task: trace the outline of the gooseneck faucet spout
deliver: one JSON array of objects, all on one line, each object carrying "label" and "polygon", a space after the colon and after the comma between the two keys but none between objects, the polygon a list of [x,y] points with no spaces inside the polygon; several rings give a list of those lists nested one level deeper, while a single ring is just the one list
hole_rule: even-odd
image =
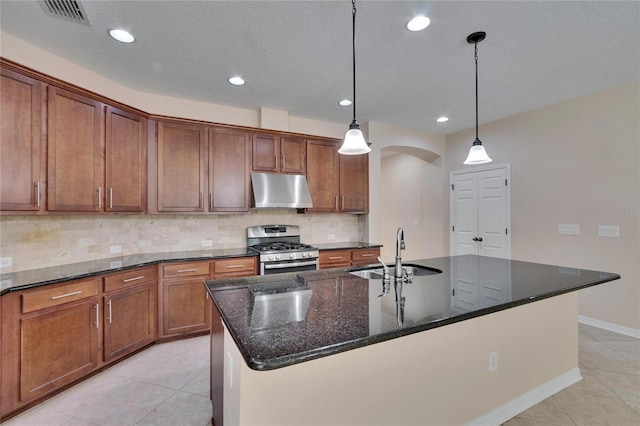
[{"label": "gooseneck faucet spout", "polygon": [[403,270],[401,256],[401,250],[405,249],[404,234],[403,228],[398,228],[397,233],[396,249],[395,266],[394,277],[397,279],[403,279]]}]

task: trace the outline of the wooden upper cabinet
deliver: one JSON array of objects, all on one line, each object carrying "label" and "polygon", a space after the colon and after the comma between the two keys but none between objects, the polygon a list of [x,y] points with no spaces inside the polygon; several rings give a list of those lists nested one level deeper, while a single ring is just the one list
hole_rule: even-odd
[{"label": "wooden upper cabinet", "polygon": [[250,133],[240,130],[232,130],[211,128],[209,134],[209,211],[216,212],[248,212],[250,208],[250,174],[251,140]]},{"label": "wooden upper cabinet", "polygon": [[99,211],[103,208],[104,190],[104,123],[101,103],[85,97],[49,85],[48,90],[48,177],[47,206],[48,210],[75,211]]},{"label": "wooden upper cabinet", "polygon": [[293,137],[282,136],[280,139],[281,151],[281,173],[300,174],[305,174],[306,170],[306,144],[304,139]]},{"label": "wooden upper cabinet", "polygon": [[202,126],[169,122],[158,122],[157,133],[157,211],[162,212],[204,212],[205,205],[203,198],[206,192],[205,183],[205,151],[207,140],[206,128]]},{"label": "wooden upper cabinet", "polygon": [[42,121],[42,84],[36,80],[2,68],[1,71],[0,110],[1,115],[0,154],[0,210],[29,211],[42,211],[45,205],[43,196],[45,192]]},{"label": "wooden upper cabinet", "polygon": [[146,127],[146,119],[107,105],[106,114],[106,177],[105,210],[117,212],[142,212],[146,211],[147,183],[147,161],[146,148],[147,144]]},{"label": "wooden upper cabinet", "polygon": [[296,174],[304,174],[306,170],[306,145],[304,140],[296,137],[282,136],[271,134],[260,134],[254,133],[252,140],[252,170],[259,172],[266,172]]},{"label": "wooden upper cabinet", "polygon": [[334,142],[329,141],[307,140],[306,149],[307,153],[307,172],[306,174],[314,207],[306,210],[310,212],[338,212],[339,182],[339,160],[337,151],[338,147]]},{"label": "wooden upper cabinet", "polygon": [[339,212],[364,213],[368,212],[369,187],[368,184],[368,155],[340,155],[339,161],[340,167],[340,205]]},{"label": "wooden upper cabinet", "polygon": [[273,172],[277,172],[279,167],[279,160],[280,150],[279,137],[269,134],[253,134],[252,165],[252,171]]}]

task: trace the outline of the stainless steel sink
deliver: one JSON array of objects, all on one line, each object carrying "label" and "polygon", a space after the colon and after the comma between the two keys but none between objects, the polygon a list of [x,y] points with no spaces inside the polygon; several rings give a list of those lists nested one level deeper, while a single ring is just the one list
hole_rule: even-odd
[{"label": "stainless steel sink", "polygon": [[[416,265],[403,265],[403,267],[406,272],[408,276],[425,276],[438,274],[443,272],[437,269]],[[379,267],[374,268],[370,268],[349,272],[353,275],[368,279],[383,279],[383,270]],[[390,277],[394,277],[395,268],[390,266],[389,271]]]}]

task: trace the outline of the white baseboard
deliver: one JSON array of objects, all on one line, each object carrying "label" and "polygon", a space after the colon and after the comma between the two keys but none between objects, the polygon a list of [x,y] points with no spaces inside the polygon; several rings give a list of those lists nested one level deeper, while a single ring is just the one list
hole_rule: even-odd
[{"label": "white baseboard", "polygon": [[579,315],[577,320],[581,323],[611,331],[616,333],[621,334],[640,339],[640,330],[611,323]]},{"label": "white baseboard", "polygon": [[575,368],[518,397],[490,412],[467,423],[470,426],[474,425],[481,426],[499,425],[514,417],[529,408],[530,408],[562,390],[576,383],[582,379],[579,368]]}]

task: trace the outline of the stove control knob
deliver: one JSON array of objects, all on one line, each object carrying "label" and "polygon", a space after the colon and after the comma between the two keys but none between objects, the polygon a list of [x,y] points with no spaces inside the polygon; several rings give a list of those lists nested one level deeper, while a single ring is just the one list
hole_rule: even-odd
[{"label": "stove control knob", "polygon": [[305,257],[307,257],[307,253],[303,252],[301,256],[304,258]]},{"label": "stove control knob", "polygon": [[272,255],[268,255],[268,260],[271,261],[273,260],[274,256]]},{"label": "stove control knob", "polygon": [[289,258],[293,259],[295,256],[295,254],[294,253],[290,253],[289,256]]},{"label": "stove control knob", "polygon": [[280,255],[278,253],[276,256],[275,254],[275,259],[278,260],[280,259]]}]

